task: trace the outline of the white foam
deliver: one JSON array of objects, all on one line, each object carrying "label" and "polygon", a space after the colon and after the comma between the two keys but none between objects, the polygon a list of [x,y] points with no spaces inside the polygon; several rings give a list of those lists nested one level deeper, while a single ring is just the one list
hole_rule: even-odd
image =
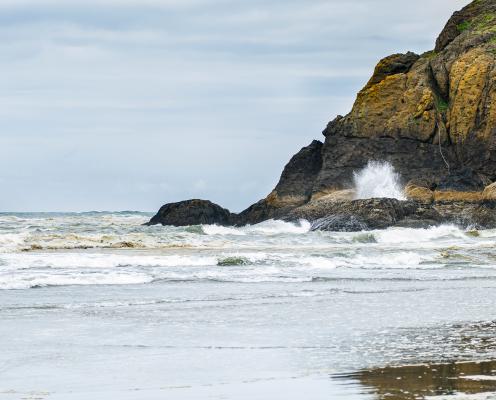
[{"label": "white foam", "polygon": [[21,232],[19,233],[8,233],[0,234],[0,253],[4,253],[12,251],[15,251],[23,246],[27,237],[28,237],[28,232]]},{"label": "white foam", "polygon": [[245,232],[253,233],[258,234],[273,235],[284,234],[302,234],[306,233],[310,231],[311,225],[308,221],[302,219],[298,223],[294,223],[277,220],[270,220],[254,225],[248,226],[244,228]]},{"label": "white foam", "polygon": [[0,276],[0,289],[24,289],[36,287],[58,286],[77,285],[123,285],[149,283],[153,280],[153,277],[145,274],[109,273],[77,273],[75,274],[19,274],[7,276]]},{"label": "white foam", "polygon": [[496,376],[492,375],[468,375],[464,376],[460,376],[459,378],[461,379],[477,381],[496,381]]},{"label": "white foam", "polygon": [[496,392],[488,392],[473,394],[471,394],[460,392],[448,395],[444,395],[426,396],[425,399],[428,400],[492,400],[496,399]]},{"label": "white foam", "polygon": [[91,268],[95,269],[106,268],[114,268],[126,266],[149,267],[167,267],[190,266],[212,266],[217,264],[217,258],[213,256],[187,255],[167,255],[163,256],[141,255],[105,254],[61,253],[14,253],[1,255],[0,259],[5,266],[1,268],[10,268],[18,269],[47,268],[56,269],[60,268],[71,269],[80,269]]},{"label": "white foam", "polygon": [[358,199],[381,198],[392,198],[400,200],[406,200],[403,190],[400,184],[400,177],[391,164],[387,162],[369,161],[366,167],[360,171],[354,173],[354,182],[356,191],[355,198]]},{"label": "white foam", "polygon": [[437,239],[452,239],[456,238],[465,240],[469,239],[465,233],[465,231],[453,225],[442,225],[424,229],[402,228],[391,228],[384,230],[374,232],[374,235],[378,243],[392,244],[430,242]]},{"label": "white foam", "polygon": [[210,235],[230,235],[243,236],[247,234],[240,229],[232,227],[227,227],[216,225],[202,225],[202,229],[205,234]]},{"label": "white foam", "polygon": [[404,252],[389,253],[385,252],[376,255],[361,255],[353,257],[349,259],[344,259],[345,263],[349,266],[368,269],[381,268],[386,268],[390,269],[395,268],[401,269],[406,268],[418,268],[422,262],[431,260],[430,258],[422,255],[417,252]]},{"label": "white foam", "polygon": [[333,269],[337,267],[338,263],[333,259],[322,257],[306,257],[301,260],[302,263],[311,268],[322,269]]}]

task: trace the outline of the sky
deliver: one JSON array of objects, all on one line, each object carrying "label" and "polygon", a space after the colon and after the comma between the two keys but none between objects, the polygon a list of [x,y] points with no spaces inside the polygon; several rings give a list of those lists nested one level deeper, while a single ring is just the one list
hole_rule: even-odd
[{"label": "sky", "polygon": [[358,90],[367,82],[377,61],[387,55],[411,50],[420,53],[432,49],[437,36],[452,13],[470,2],[466,0],[417,0],[411,3],[394,0],[8,0],[0,0],[0,211],[156,210],[164,203],[193,198],[206,198],[238,212],[271,192],[290,157],[314,139],[324,140],[321,133],[329,120],[350,110]]}]

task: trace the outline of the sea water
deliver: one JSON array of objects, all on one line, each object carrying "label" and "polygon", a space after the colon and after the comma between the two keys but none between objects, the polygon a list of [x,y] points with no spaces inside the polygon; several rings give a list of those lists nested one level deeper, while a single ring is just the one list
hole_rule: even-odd
[{"label": "sea water", "polygon": [[[0,214],[0,399],[363,399],[458,398],[466,392],[478,399],[492,397],[496,365],[480,363],[496,360],[496,230],[470,231],[449,224],[423,229],[390,228],[386,230],[349,233],[311,232],[307,220],[294,224],[275,220],[240,228],[209,225],[184,227],[142,226],[152,216],[145,213],[122,213],[38,214]],[[415,386],[424,390],[429,382],[432,392],[414,392]],[[432,375],[449,368],[440,381]],[[466,382],[453,388],[456,379]],[[399,392],[391,398],[395,386]]]}]

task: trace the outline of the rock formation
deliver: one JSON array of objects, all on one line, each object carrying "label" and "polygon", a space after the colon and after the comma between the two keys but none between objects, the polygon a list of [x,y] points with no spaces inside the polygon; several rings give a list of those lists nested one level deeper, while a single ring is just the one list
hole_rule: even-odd
[{"label": "rock formation", "polygon": [[[358,204],[339,198],[332,201],[333,196],[351,188],[353,172],[365,167],[369,160],[381,160],[390,162],[403,178],[409,198],[434,211],[424,220],[441,221],[447,216],[446,202],[465,204],[467,209],[482,207],[489,210],[495,208],[489,203],[496,198],[494,186],[484,191],[485,187],[496,181],[496,0],[475,0],[460,11],[454,13],[437,39],[435,49],[420,55],[409,52],[386,57],[378,63],[371,78],[359,93],[350,113],[345,116],[338,116],[328,124],[324,131],[325,142],[314,141],[295,155],[286,166],[276,187],[267,197],[237,215],[223,216],[214,222],[239,224],[256,223],[271,218],[288,218],[310,214],[308,210],[325,210],[326,214],[317,218],[335,215],[354,215],[357,220],[353,225],[358,226],[367,219],[360,212]],[[408,202],[398,204],[389,225],[395,224],[417,209]],[[151,222],[165,222],[155,216]],[[443,204],[444,213],[435,208]],[[398,207],[406,208],[397,214]]]},{"label": "rock formation", "polygon": [[229,225],[231,222],[231,213],[227,210],[209,201],[203,200],[195,199],[176,203],[170,203],[162,206],[156,215],[149,221],[148,225],[162,224],[165,225],[184,226],[202,224],[212,224]]}]

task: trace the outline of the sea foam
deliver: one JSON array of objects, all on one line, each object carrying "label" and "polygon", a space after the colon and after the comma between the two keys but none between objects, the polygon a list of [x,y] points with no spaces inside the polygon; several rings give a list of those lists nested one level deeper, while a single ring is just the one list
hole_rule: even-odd
[{"label": "sea foam", "polygon": [[400,200],[406,200],[403,190],[400,183],[400,177],[391,164],[387,162],[369,161],[366,167],[360,171],[354,173],[354,181],[356,192],[355,198],[358,199],[381,198],[392,198]]}]

